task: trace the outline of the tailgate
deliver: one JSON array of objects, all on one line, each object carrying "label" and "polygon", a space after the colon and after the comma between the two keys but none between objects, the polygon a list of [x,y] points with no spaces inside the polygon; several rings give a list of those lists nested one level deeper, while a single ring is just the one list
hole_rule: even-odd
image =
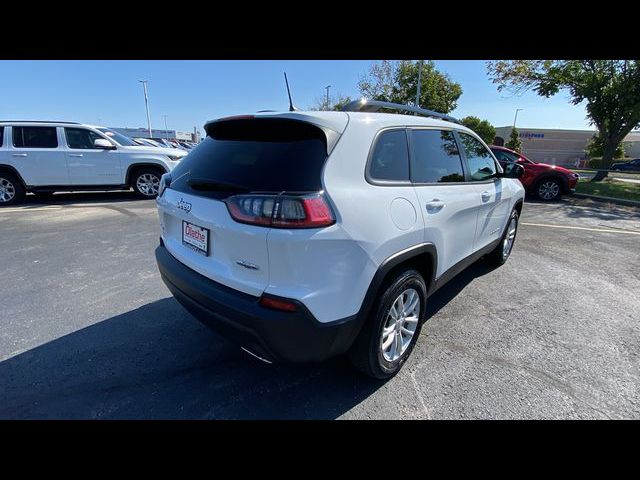
[{"label": "tailgate", "polygon": [[[260,296],[268,284],[268,260],[266,239],[269,229],[235,222],[230,216],[227,207],[222,201],[206,197],[192,195],[167,189],[162,197],[157,200],[163,240],[168,251],[180,262],[212,280],[251,295]],[[208,230],[208,255],[183,240],[183,230],[185,226],[183,222]],[[199,236],[202,230],[188,226],[190,230],[195,230]]]}]

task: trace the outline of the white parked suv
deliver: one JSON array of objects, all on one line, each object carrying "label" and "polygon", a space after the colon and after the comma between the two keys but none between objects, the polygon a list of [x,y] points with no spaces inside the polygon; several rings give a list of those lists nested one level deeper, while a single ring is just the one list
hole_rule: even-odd
[{"label": "white parked suv", "polygon": [[[357,102],[338,112],[281,112],[224,118],[206,123],[207,137],[169,174],[163,175],[157,202],[162,235],[155,255],[163,280],[178,301],[204,323],[233,340],[254,356],[266,361],[317,361],[347,352],[357,367],[372,377],[385,378],[396,373],[410,354],[425,320],[428,296],[473,262],[485,255],[498,266],[506,261],[513,247],[525,191],[517,179],[523,169],[514,163],[504,172],[487,146],[471,130],[442,115],[420,109],[381,102]],[[387,108],[406,110],[419,116],[377,112]]]},{"label": "white parked suv", "polygon": [[0,121],[0,206],[20,203],[27,192],[45,195],[58,191],[102,190],[132,188],[142,197],[152,198],[157,195],[160,177],[173,169],[187,153],[183,150],[142,146],[127,137],[107,128],[68,122]]}]

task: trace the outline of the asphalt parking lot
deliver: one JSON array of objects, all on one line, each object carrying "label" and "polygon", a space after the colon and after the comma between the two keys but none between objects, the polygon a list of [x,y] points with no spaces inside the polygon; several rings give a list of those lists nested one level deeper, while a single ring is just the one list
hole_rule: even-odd
[{"label": "asphalt parking lot", "polygon": [[312,365],[264,365],[203,327],[175,302],[158,276],[153,253],[159,234],[154,202],[137,200],[132,193],[56,194],[46,206],[30,196],[26,205],[0,210],[0,305],[0,419],[198,418],[436,419],[507,418],[640,418],[640,210],[570,198],[554,204],[526,203],[513,255],[504,267],[491,271],[480,261],[429,299],[430,318],[409,361],[397,376],[386,383],[367,379],[354,371],[343,358]]}]

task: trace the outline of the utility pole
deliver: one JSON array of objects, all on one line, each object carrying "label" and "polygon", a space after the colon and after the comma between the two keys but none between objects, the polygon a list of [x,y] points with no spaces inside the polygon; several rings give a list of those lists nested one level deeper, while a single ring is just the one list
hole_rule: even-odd
[{"label": "utility pole", "polygon": [[149,139],[150,138],[152,137],[152,131],[150,118],[149,107],[148,99],[147,86],[148,80],[139,80],[139,82],[143,84],[143,88],[145,101],[148,126]]},{"label": "utility pole", "polygon": [[166,138],[168,138],[168,134],[167,119],[167,115],[163,115],[164,119],[165,129],[165,134]]},{"label": "utility pole", "polygon": [[325,87],[326,91],[326,110],[328,111],[330,107],[329,106],[329,89],[333,86],[329,85]]},{"label": "utility pole", "polygon": [[517,118],[518,114],[518,112],[524,110],[522,109],[516,109],[515,114],[513,125],[513,129],[515,129],[516,125]]},{"label": "utility pole", "polygon": [[419,60],[418,65],[418,81],[416,97],[416,105],[419,109],[420,107],[420,103],[421,83],[421,75],[423,63],[423,60]]}]

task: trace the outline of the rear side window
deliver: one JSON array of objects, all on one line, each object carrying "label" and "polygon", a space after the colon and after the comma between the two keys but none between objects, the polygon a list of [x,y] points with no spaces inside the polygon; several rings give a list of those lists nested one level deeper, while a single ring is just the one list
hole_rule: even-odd
[{"label": "rear side window", "polygon": [[75,128],[65,128],[65,134],[68,147],[72,149],[95,149],[94,140],[104,138],[93,132],[87,129]]},{"label": "rear side window", "polygon": [[459,132],[460,137],[470,169],[470,174],[472,181],[479,181],[486,180],[495,176],[496,172],[496,166],[493,157],[487,148],[478,140],[472,136],[462,132]]},{"label": "rear side window", "polygon": [[56,129],[56,127],[41,127],[19,126],[17,127],[13,127],[13,145],[17,148],[57,148],[58,144]]},{"label": "rear side window", "polygon": [[412,130],[411,139],[413,155],[412,168],[412,180],[417,183],[432,183],[461,182],[465,181],[462,163],[457,144],[452,131],[438,130]]},{"label": "rear side window", "polygon": [[321,129],[305,122],[285,119],[244,119],[216,122],[207,128],[208,137],[189,153],[172,172],[171,189],[188,193],[219,197],[221,193],[231,193],[241,191],[282,192],[297,192],[318,191],[322,189],[321,175],[327,157],[326,136]]},{"label": "rear side window", "polygon": [[372,179],[386,181],[409,181],[409,157],[406,133],[404,129],[402,130],[392,130],[382,132],[377,138],[376,143],[371,158],[369,166],[369,175]]}]

